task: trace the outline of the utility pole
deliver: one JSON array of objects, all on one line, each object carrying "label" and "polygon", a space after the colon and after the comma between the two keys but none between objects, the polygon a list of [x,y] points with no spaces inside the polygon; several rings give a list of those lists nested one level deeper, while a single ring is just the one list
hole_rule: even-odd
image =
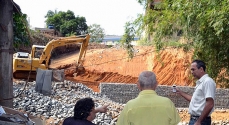
[{"label": "utility pole", "polygon": [[13,50],[13,4],[13,0],[0,0],[0,105],[10,107],[12,108],[13,106],[13,79],[12,75],[13,69],[12,70]]}]

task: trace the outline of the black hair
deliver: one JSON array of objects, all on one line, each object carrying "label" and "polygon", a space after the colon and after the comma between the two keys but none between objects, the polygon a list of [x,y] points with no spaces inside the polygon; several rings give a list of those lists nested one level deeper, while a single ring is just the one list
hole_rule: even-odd
[{"label": "black hair", "polygon": [[79,120],[87,119],[87,118],[90,114],[91,110],[92,112],[93,107],[95,107],[94,100],[93,102],[92,98],[84,98],[79,100],[78,100],[75,105],[74,110],[74,119],[81,119]]},{"label": "black hair", "polygon": [[200,69],[202,67],[205,72],[206,68],[205,62],[204,62],[201,60],[193,60],[192,63],[196,63],[197,64],[197,68]]}]

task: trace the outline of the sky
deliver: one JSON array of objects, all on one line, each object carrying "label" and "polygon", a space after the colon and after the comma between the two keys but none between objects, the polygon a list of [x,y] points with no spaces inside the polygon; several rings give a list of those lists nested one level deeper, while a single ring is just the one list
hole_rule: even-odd
[{"label": "sky", "polygon": [[143,14],[144,12],[143,6],[140,5],[137,1],[138,0],[14,0],[14,2],[18,4],[21,8],[22,13],[27,14],[30,26],[33,27],[37,27],[44,28],[45,26],[45,16],[49,10],[56,11],[54,10],[67,12],[67,10],[70,10],[74,12],[75,16],[81,16],[85,17],[87,22],[86,22],[88,26],[93,24],[97,24],[101,26],[105,31],[106,36],[107,35],[123,35],[124,31],[124,27],[126,22],[133,20],[137,18],[137,14]]}]

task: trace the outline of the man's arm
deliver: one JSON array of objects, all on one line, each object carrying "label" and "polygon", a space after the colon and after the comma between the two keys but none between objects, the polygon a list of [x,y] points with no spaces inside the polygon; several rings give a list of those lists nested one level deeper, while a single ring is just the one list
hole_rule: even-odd
[{"label": "man's arm", "polygon": [[192,96],[180,90],[181,89],[176,88],[176,93],[180,95],[186,99],[186,100],[190,102],[192,97]]},{"label": "man's arm", "polygon": [[201,114],[201,116],[200,116],[195,124],[198,124],[196,125],[201,124],[201,120],[202,122],[209,114],[214,106],[214,102],[213,98],[206,98],[206,104]]},{"label": "man's arm", "polygon": [[107,107],[110,105],[108,104],[100,107],[95,108],[95,113],[101,112],[99,113],[104,113],[109,109]]}]

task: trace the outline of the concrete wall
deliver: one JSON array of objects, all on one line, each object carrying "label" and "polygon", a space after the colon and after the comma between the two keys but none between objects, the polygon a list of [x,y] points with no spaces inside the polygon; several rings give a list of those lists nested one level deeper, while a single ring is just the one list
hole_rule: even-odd
[{"label": "concrete wall", "polygon": [[[125,103],[131,99],[136,98],[139,92],[139,91],[137,88],[136,84],[132,84],[114,83],[100,83],[100,92],[105,95],[112,100],[116,102],[123,103]],[[176,107],[188,108],[189,104],[190,103],[180,96],[172,92],[172,90],[171,86],[158,86],[156,90],[156,91],[158,95],[167,97],[171,99],[174,103]],[[216,91],[216,95],[215,108],[229,108],[229,89],[217,89]],[[192,87],[176,86],[178,87],[183,91],[184,91],[190,94],[191,95],[195,89]]]}]

